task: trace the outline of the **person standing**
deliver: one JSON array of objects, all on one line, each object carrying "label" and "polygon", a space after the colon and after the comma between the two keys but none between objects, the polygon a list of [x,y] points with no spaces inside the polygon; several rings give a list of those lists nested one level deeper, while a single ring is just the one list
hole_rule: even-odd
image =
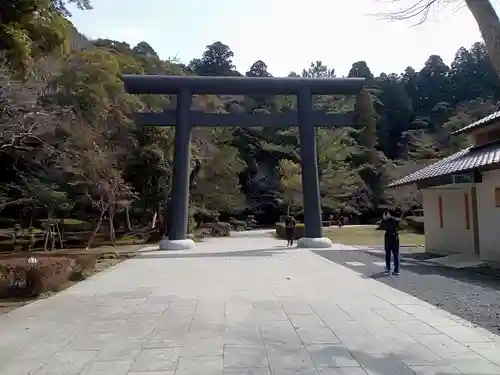
[{"label": "person standing", "polygon": [[342,227],[344,224],[344,219],[343,214],[340,214],[337,221],[337,224],[339,228],[343,228]]},{"label": "person standing", "polygon": [[386,272],[391,273],[391,258],[393,258],[394,265],[393,274],[395,275],[399,275],[400,261],[399,252],[400,248],[399,231],[400,218],[396,217],[394,213],[388,211],[383,214],[383,219],[381,224],[382,228],[385,232],[384,237],[384,248],[385,252]]},{"label": "person standing", "polygon": [[285,230],[287,242],[287,246],[293,246],[294,237],[295,237],[296,220],[290,214],[285,221]]}]

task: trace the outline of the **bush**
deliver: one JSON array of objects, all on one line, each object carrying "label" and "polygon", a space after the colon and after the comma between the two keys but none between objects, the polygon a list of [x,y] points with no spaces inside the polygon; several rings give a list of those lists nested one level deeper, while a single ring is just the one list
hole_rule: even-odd
[{"label": "bush", "polygon": [[225,222],[218,222],[213,225],[210,231],[209,235],[213,237],[223,237],[230,236],[231,228],[230,224]]},{"label": "bush", "polygon": [[[296,226],[294,235],[294,239],[298,239],[304,237],[305,235],[305,228],[303,223],[297,223]],[[276,226],[276,233],[279,238],[286,239],[286,231],[285,224],[283,223],[278,223]]]},{"label": "bush", "polygon": [[71,274],[71,280],[76,281],[83,280],[92,275],[92,274],[95,269],[97,262],[97,257],[92,254],[87,254],[83,255],[80,255],[75,258],[75,262]]},{"label": "bush", "polygon": [[237,231],[242,231],[246,229],[247,228],[247,224],[246,222],[241,220],[231,219],[229,222],[233,228]]},{"label": "bush", "polygon": [[89,222],[75,219],[68,218],[68,219],[61,220],[64,232],[84,232],[93,230],[93,224]]},{"label": "bush", "polygon": [[0,262],[0,294],[4,297],[15,295],[37,296],[44,292],[53,291],[59,291],[69,279],[74,262],[72,259],[64,257],[39,257],[37,264],[28,264],[28,257],[12,258],[5,259]]}]

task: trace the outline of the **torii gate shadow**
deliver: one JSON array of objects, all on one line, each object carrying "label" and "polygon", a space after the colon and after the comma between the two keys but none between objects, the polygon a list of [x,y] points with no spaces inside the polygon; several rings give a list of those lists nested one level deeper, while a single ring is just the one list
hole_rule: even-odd
[{"label": "torii gate shadow", "polygon": [[167,259],[169,258],[173,259],[186,258],[214,258],[221,257],[219,258],[230,257],[270,257],[284,253],[285,247],[281,251],[277,246],[272,248],[250,250],[233,251],[221,252],[202,252],[198,253],[172,252],[162,251],[160,252],[156,251],[147,253],[145,252],[137,254],[133,259],[154,259],[163,258]]}]

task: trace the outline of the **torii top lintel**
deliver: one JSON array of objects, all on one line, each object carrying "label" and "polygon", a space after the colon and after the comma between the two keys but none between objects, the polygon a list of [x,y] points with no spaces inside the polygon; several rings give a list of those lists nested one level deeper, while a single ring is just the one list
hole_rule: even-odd
[{"label": "torii top lintel", "polygon": [[190,94],[239,95],[293,95],[307,89],[313,95],[357,95],[365,85],[365,78],[309,78],[287,77],[222,77],[188,76],[148,75],[123,75],[123,81],[127,92],[131,94],[164,94],[175,95],[185,88]]}]

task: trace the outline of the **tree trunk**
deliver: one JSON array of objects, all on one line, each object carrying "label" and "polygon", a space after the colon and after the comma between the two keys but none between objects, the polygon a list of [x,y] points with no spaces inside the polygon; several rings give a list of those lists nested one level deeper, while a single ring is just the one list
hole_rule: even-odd
[{"label": "tree trunk", "polygon": [[51,221],[51,216],[50,211],[47,216],[46,226],[45,233],[44,249],[45,253],[48,249],[49,243],[49,241],[53,242],[51,236],[52,238],[52,228],[51,224],[52,220]]},{"label": "tree trunk", "polygon": [[500,20],[490,0],[465,0],[465,3],[475,19],[485,43],[488,54],[496,73],[500,76]]},{"label": "tree trunk", "polygon": [[156,223],[158,214],[158,212],[155,212],[152,218],[150,226],[150,229],[154,229],[156,227]]},{"label": "tree trunk", "polygon": [[103,209],[100,214],[99,220],[98,221],[96,227],[92,233],[90,238],[89,239],[87,246],[85,250],[88,250],[90,247],[96,235],[99,230],[103,220],[104,215],[107,210],[108,209]]},{"label": "tree trunk", "polygon": [[55,231],[53,226],[50,227],[51,243],[51,250],[52,252],[55,248],[56,239],[55,236],[56,236]]},{"label": "tree trunk", "polygon": [[56,223],[56,227],[57,235],[59,236],[60,248],[63,249],[63,240],[62,233],[60,228],[59,223]]},{"label": "tree trunk", "polygon": [[46,228],[44,244],[44,251],[46,252],[48,248],[49,235],[50,229],[48,228]]},{"label": "tree trunk", "polygon": [[115,234],[114,217],[115,216],[114,212],[114,208],[111,208],[111,206],[108,213],[109,231],[110,240],[112,243],[113,248],[115,246],[116,238]]},{"label": "tree trunk", "polygon": [[290,216],[291,211],[292,197],[292,190],[293,189],[289,188],[288,193],[288,199],[287,212],[287,216]]},{"label": "tree trunk", "polygon": [[162,236],[164,235],[166,226],[166,211],[162,202],[158,202],[157,207],[158,218],[158,222],[157,226],[159,234]]},{"label": "tree trunk", "polygon": [[36,201],[34,204],[33,202],[32,208],[30,213],[30,217],[29,228],[33,227],[33,222],[35,215],[36,205]]},{"label": "tree trunk", "polygon": [[129,207],[127,206],[125,206],[125,210],[126,222],[127,230],[130,232],[132,232],[132,227],[130,219]]},{"label": "tree trunk", "polygon": [[60,234],[61,242],[62,242],[64,237],[65,231],[64,226],[65,220],[64,216],[59,223],[61,224],[59,228],[60,232]]}]

